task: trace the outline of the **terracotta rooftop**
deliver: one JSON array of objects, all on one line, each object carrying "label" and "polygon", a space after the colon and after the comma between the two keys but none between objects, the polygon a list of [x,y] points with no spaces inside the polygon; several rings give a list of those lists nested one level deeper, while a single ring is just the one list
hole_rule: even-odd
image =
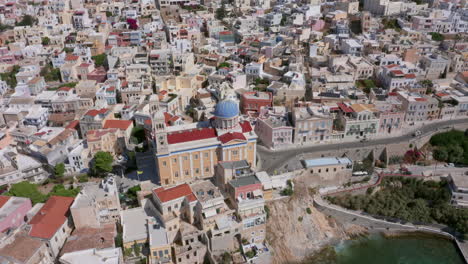
[{"label": "terracotta rooftop", "polygon": [[74,61],[79,59],[79,56],[71,55],[73,54],[68,54],[65,59],[65,61]]},{"label": "terracotta rooftop", "polygon": [[95,116],[100,114],[104,114],[109,111],[107,110],[109,109],[104,108],[97,110],[95,109],[89,110],[85,115],[91,116],[95,117]]},{"label": "terracotta rooftop", "polygon": [[44,205],[39,212],[36,213],[36,214],[28,224],[31,225],[31,229],[29,233],[30,236],[35,237],[46,239],[51,239],[60,227],[65,223],[69,209],[75,199],[72,197],[55,196],[51,196]]},{"label": "terracotta rooftop", "polygon": [[0,196],[0,208],[2,208],[8,201],[11,197],[9,196]]},{"label": "terracotta rooftop", "polygon": [[61,87],[57,90],[60,91],[67,91],[67,92],[71,90],[72,88],[73,90],[73,88],[65,86],[63,87]]},{"label": "terracotta rooftop", "polygon": [[167,126],[170,126],[174,124],[174,122],[180,119],[180,117],[176,115],[173,115],[167,112],[164,112],[165,122]]},{"label": "terracotta rooftop", "polygon": [[86,135],[88,142],[98,141],[99,140],[105,135],[111,133],[109,134],[113,134],[117,132],[119,130],[116,128],[108,128],[110,129],[106,129],[92,130],[88,131],[87,135]]},{"label": "terracotta rooftop", "polygon": [[103,127],[104,129],[109,128],[116,128],[121,130],[125,130],[129,128],[133,123],[131,120],[106,120]]},{"label": "terracotta rooftop", "polygon": [[196,200],[196,196],[193,193],[189,185],[187,184],[183,184],[167,189],[163,188],[165,187],[160,187],[156,189],[153,190],[154,193],[162,203],[163,203],[184,197],[185,197],[191,202]]},{"label": "terracotta rooftop", "polygon": [[224,144],[229,142],[233,140],[243,140],[245,141],[246,139],[244,135],[242,133],[236,132],[232,133],[231,132],[224,134],[218,137],[219,140]]},{"label": "terracotta rooftop", "polygon": [[74,129],[76,130],[79,126],[79,122],[78,120],[74,120],[68,124],[65,128],[70,129]]},{"label": "terracotta rooftop", "polygon": [[61,255],[66,253],[78,251],[95,248],[97,249],[110,248],[115,247],[114,238],[116,235],[116,229],[114,224],[107,224],[97,228],[88,227],[77,229],[75,229],[62,248]]},{"label": "terracotta rooftop", "polygon": [[[30,258],[46,243],[36,239],[30,237],[25,234],[21,233],[15,237],[15,238],[11,243],[0,249],[0,261],[1,263],[2,257],[14,259],[20,263],[29,263]],[[11,263],[7,261],[6,263]]]},{"label": "terracotta rooftop", "polygon": [[338,105],[338,106],[343,112],[348,113],[353,113],[354,111],[353,109],[345,104],[341,103],[336,104]]}]

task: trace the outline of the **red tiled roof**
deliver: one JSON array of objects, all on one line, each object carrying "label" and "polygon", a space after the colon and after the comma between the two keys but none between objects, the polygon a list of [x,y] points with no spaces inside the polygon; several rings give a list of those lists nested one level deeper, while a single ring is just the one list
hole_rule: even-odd
[{"label": "red tiled roof", "polygon": [[74,61],[79,59],[79,56],[71,55],[73,54],[68,54],[65,59],[67,61]]},{"label": "red tiled roof", "polygon": [[45,239],[51,239],[58,229],[63,225],[67,218],[68,211],[74,200],[74,197],[51,196],[44,205],[41,209],[32,219],[29,223],[31,225],[31,229],[29,233],[30,236],[37,237]]},{"label": "red tiled roof", "polygon": [[396,96],[399,94],[395,92],[391,92],[387,94],[390,96]]},{"label": "red tiled roof", "polygon": [[405,78],[416,78],[416,75],[414,74],[405,74]]},{"label": "red tiled roof", "polygon": [[75,129],[79,126],[79,122],[78,120],[74,120],[68,124],[65,128],[69,129],[73,129],[77,130]]},{"label": "red tiled roof", "polygon": [[236,132],[233,133],[229,132],[229,133],[224,134],[218,137],[219,140],[224,144],[225,144],[233,140],[243,140],[245,141],[246,139],[244,135],[242,133]]},{"label": "red tiled roof", "polygon": [[191,202],[196,200],[196,198],[188,184],[183,184],[167,189],[163,188],[165,187],[160,187],[156,189],[153,190],[153,191],[160,201],[163,203],[177,199],[184,197],[185,197]]},{"label": "red tiled roof", "polygon": [[74,88],[63,86],[65,87],[61,87],[57,90],[60,91],[67,91],[67,92],[71,90],[72,89]]},{"label": "red tiled roof", "polygon": [[92,64],[87,63],[83,63],[78,66],[80,67],[88,67]]},{"label": "red tiled roof", "polygon": [[398,66],[397,64],[393,64],[385,66],[388,68],[392,68]]},{"label": "red tiled roof", "polygon": [[250,124],[250,122],[246,121],[244,121],[240,123],[240,125],[242,129],[242,133],[246,133],[251,131],[253,130]]},{"label": "red tiled roof", "polygon": [[449,94],[442,92],[434,94],[439,97],[442,97],[449,96]]},{"label": "red tiled roof", "polygon": [[0,208],[2,208],[8,201],[11,197],[9,196],[0,196]]},{"label": "red tiled roof", "polygon": [[109,110],[105,108],[103,108],[98,110],[94,109],[90,110],[84,115],[92,116],[94,117],[99,114],[104,114]]},{"label": "red tiled roof", "polygon": [[213,128],[200,128],[198,129],[187,130],[183,131],[177,132],[172,133],[167,136],[168,142],[169,144],[173,144],[186,142],[200,140],[212,138],[216,137],[216,130]]},{"label": "red tiled roof", "polygon": [[165,120],[166,125],[169,126],[173,125],[173,123],[179,119],[179,116],[173,115],[167,112],[162,113],[164,114]]},{"label": "red tiled roof", "polygon": [[337,104],[338,106],[343,112],[348,113],[352,113],[355,111],[352,108],[342,103],[339,103]]},{"label": "red tiled roof", "polygon": [[114,128],[110,128],[108,129],[104,129],[92,130],[88,131],[87,135],[86,135],[88,143],[89,142],[95,142],[101,140],[102,137],[107,134],[113,134],[117,133],[118,129]]},{"label": "red tiled roof", "polygon": [[404,73],[400,70],[392,70],[391,72],[396,75],[403,75]]},{"label": "red tiled roof", "polygon": [[425,98],[415,98],[415,101],[427,101],[427,99]]},{"label": "red tiled roof", "polygon": [[132,124],[133,122],[130,120],[106,120],[103,127],[104,129],[111,128],[116,128],[121,130],[125,130],[129,128]]}]

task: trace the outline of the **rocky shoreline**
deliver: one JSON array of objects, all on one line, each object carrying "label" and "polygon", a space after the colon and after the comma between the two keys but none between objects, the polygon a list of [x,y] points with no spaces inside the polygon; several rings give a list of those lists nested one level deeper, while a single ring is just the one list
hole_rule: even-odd
[{"label": "rocky shoreline", "polygon": [[398,227],[391,223],[385,224],[362,221],[361,219],[345,217],[340,214],[331,214],[314,206],[314,200],[315,190],[306,186],[311,186],[308,182],[307,177],[299,177],[295,179],[295,188],[293,196],[269,202],[267,205],[270,211],[270,215],[267,225],[267,241],[272,248],[274,253],[274,263],[326,263],[333,258],[333,247],[344,241],[370,235],[375,233],[379,233],[388,238],[394,237],[411,236],[419,236],[438,237],[454,241],[448,236],[419,229]]}]

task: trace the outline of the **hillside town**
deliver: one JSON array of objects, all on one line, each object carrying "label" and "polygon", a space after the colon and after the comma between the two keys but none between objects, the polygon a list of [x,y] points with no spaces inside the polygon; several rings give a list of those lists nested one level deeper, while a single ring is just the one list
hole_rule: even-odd
[{"label": "hillside town", "polygon": [[[372,189],[392,176],[410,176],[447,181],[451,193],[446,205],[459,211],[443,211],[459,221],[468,223],[468,193],[468,169],[459,166],[468,165],[468,7],[466,0],[296,0],[178,0],[0,0],[0,264],[157,263],[280,263],[281,250],[268,228],[271,204],[289,199],[295,192],[296,178],[306,178],[313,195],[333,196],[327,202],[372,214],[374,209],[367,202],[355,206],[335,194],[367,188],[367,196],[379,191]],[[387,217],[440,223],[467,235],[468,227],[457,225],[456,220],[393,215]],[[305,218],[318,212],[307,207]]]}]

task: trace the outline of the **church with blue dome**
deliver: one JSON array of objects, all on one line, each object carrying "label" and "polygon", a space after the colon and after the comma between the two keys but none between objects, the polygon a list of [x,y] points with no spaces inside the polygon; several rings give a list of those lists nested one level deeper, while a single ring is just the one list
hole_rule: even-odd
[{"label": "church with blue dome", "polygon": [[162,185],[171,185],[188,182],[194,179],[200,179],[214,176],[214,170],[216,163],[224,161],[236,161],[245,160],[255,167],[256,161],[256,150],[257,136],[248,120],[242,120],[238,103],[230,99],[226,99],[217,103],[213,112],[213,117],[207,122],[193,123],[189,125],[180,126],[179,130],[175,127],[167,128],[162,114],[153,116],[153,130],[154,140],[156,147],[156,157],[160,183]]},{"label": "church with blue dome", "polygon": [[222,101],[216,105],[214,115],[219,118],[232,118],[239,115],[239,106],[235,101],[231,100],[224,100]]}]

